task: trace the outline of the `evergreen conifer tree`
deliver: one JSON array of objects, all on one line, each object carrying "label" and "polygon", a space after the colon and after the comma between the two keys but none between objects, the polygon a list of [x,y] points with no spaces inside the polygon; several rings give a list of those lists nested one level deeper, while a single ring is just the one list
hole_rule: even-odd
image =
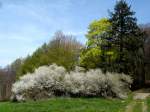
[{"label": "evergreen conifer tree", "polygon": [[117,65],[116,67],[116,71],[121,73],[123,72],[127,74],[139,75],[137,73],[141,73],[140,74],[140,75],[144,75],[143,73],[141,74],[143,71],[144,70],[138,71],[139,67],[142,67],[143,65],[143,49],[144,41],[143,34],[137,24],[137,20],[134,16],[135,13],[132,10],[131,12],[131,8],[124,0],[119,0],[115,6],[114,10],[115,11],[110,13],[110,18],[109,18],[112,24],[111,37],[112,35],[113,41],[113,46],[117,49],[118,55],[118,59],[117,59],[115,64],[113,65]]}]

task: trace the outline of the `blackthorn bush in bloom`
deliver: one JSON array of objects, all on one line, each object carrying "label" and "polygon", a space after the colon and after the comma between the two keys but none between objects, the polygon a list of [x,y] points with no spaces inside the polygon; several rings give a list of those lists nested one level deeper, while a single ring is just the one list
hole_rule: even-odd
[{"label": "blackthorn bush in bloom", "polygon": [[129,92],[129,87],[132,82],[132,81],[131,77],[124,74],[113,73],[109,73],[109,72],[104,74],[100,69],[92,69],[88,71],[86,71],[80,67],[76,67],[75,71],[67,72],[64,67],[58,66],[54,64],[53,65],[47,66],[43,66],[36,69],[34,73],[29,73],[23,76],[15,83],[14,82],[12,90],[13,96],[12,94],[12,99],[15,99],[19,101],[30,99],[34,100],[48,98],[57,96],[61,96],[80,97],[80,96],[91,97],[96,96],[96,97],[100,96],[107,97],[112,97],[125,98],[127,95],[128,90]]}]

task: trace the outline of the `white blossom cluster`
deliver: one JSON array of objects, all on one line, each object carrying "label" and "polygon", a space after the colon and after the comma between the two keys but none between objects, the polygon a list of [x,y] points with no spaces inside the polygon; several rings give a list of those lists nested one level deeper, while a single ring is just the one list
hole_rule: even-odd
[{"label": "white blossom cluster", "polygon": [[34,73],[30,73],[23,76],[15,83],[13,85],[12,90],[13,96],[12,94],[12,99],[17,99],[15,100],[20,101],[30,99],[36,100],[39,99],[48,98],[56,96],[72,96],[76,97],[83,96],[93,96],[114,97],[125,98],[129,89],[130,84],[132,83],[132,79],[128,76],[123,74],[113,73],[108,73],[104,74],[100,69],[93,69],[85,72],[82,68],[78,67],[77,68],[76,70],[69,72],[66,71],[65,68],[52,64],[54,65],[47,66],[43,66],[36,69]]}]

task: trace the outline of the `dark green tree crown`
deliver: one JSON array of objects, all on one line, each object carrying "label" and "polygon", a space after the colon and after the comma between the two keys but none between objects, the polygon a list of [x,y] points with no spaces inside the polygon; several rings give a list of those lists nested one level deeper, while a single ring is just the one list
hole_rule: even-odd
[{"label": "dark green tree crown", "polygon": [[[122,33],[122,35],[126,35],[131,34],[131,33],[136,34],[137,30],[139,30],[138,26],[137,25],[137,20],[134,16],[135,12],[131,11],[131,6],[128,5],[124,0],[120,0],[120,2],[119,0],[115,6],[114,11],[113,13],[110,13],[110,20],[112,23],[112,27],[113,25],[112,29],[113,31]],[[118,35],[118,33],[115,34]]]}]

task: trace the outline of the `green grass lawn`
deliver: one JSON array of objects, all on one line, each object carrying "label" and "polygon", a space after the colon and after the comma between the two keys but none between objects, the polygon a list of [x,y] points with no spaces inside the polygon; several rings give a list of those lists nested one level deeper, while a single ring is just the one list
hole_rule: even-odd
[{"label": "green grass lawn", "polygon": [[22,103],[3,102],[0,103],[0,112],[124,112],[126,104],[127,105],[129,101],[129,100],[110,99],[95,98],[52,98],[52,99],[40,101],[29,101]]},{"label": "green grass lawn", "polygon": [[142,112],[142,107],[141,102],[136,101],[136,103],[134,107],[133,108],[133,112]]},{"label": "green grass lawn", "polygon": [[150,96],[147,100],[148,112],[150,112]]}]

